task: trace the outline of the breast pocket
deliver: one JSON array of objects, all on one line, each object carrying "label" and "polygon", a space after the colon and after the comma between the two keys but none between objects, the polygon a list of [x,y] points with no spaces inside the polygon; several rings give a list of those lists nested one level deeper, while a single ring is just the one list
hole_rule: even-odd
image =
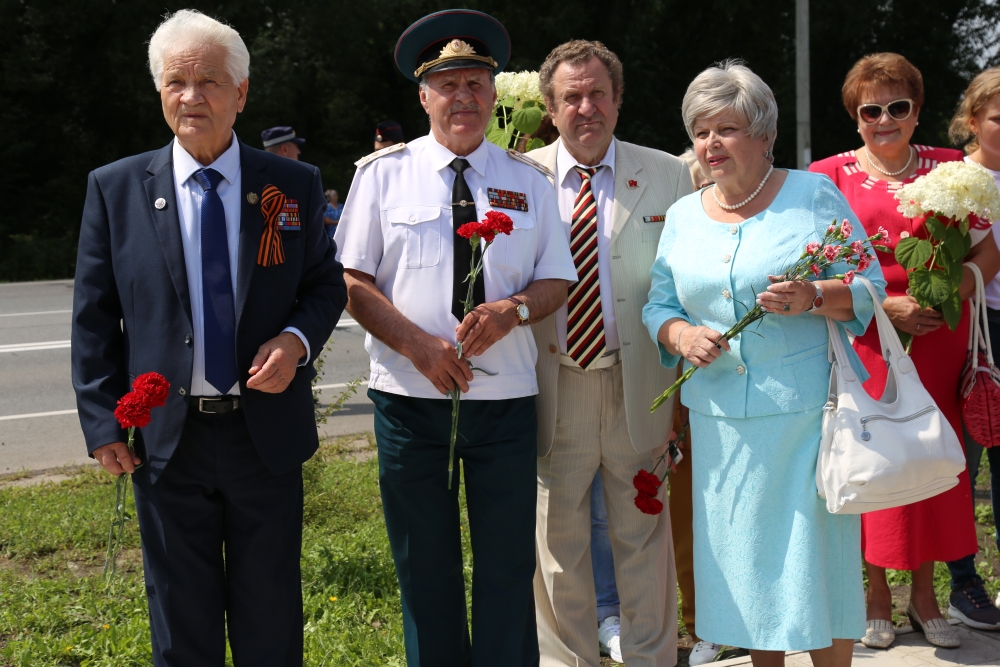
[{"label": "breast pocket", "polygon": [[[498,235],[488,251],[487,261],[501,271],[519,274],[523,272],[526,261],[524,255],[530,252],[530,261],[533,268],[535,250],[534,246],[535,224],[534,220],[529,214],[522,212],[505,210],[501,212],[508,215],[513,223],[513,229],[510,235]],[[481,218],[486,218],[484,213]]]},{"label": "breast pocket", "polygon": [[658,243],[664,226],[664,222],[651,222],[649,223],[642,223],[641,232],[642,230],[642,241],[645,243]]},{"label": "breast pocket", "polygon": [[402,244],[402,263],[404,268],[412,269],[436,266],[440,262],[442,244],[441,233],[443,221],[440,207],[424,206],[404,206],[389,209],[383,212],[386,222],[395,241]]}]

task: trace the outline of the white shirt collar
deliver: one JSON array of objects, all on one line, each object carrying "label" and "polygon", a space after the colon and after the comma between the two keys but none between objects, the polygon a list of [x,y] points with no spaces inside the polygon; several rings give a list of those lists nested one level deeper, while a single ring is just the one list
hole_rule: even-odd
[{"label": "white shirt collar", "polygon": [[[220,173],[230,185],[234,184],[240,170],[240,152],[238,140],[233,130],[232,137],[232,142],[229,148],[210,165],[207,165]],[[175,136],[172,151],[175,177],[178,184],[183,184],[197,171],[206,167],[193,158],[179,143]]]},{"label": "white shirt collar", "polygon": [[[565,181],[568,174],[572,172],[575,178],[579,179],[579,175],[574,169],[577,165],[582,166],[569,152],[560,138],[558,142],[556,167],[558,182],[561,185],[565,185]],[[615,156],[615,140],[613,138],[606,152],[599,165],[608,167],[612,175],[614,174]]]},{"label": "white shirt collar", "polygon": [[[432,130],[428,135],[428,149],[434,169],[439,171],[449,166],[457,156],[437,141]],[[488,150],[486,137],[474,151],[464,158],[469,162],[471,167],[481,176],[485,177],[488,160]]]}]

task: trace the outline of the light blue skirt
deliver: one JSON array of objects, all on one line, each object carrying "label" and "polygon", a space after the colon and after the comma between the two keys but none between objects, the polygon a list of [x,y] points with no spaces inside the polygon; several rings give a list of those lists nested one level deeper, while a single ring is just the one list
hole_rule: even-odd
[{"label": "light blue skirt", "polygon": [[831,516],[816,491],[815,476],[823,410],[817,408],[801,412],[754,418],[724,418],[690,412],[693,455],[693,519],[697,630],[701,639],[724,645],[761,650],[808,650],[829,647],[834,638],[857,639],[864,635],[866,614],[863,587],[859,515]]}]

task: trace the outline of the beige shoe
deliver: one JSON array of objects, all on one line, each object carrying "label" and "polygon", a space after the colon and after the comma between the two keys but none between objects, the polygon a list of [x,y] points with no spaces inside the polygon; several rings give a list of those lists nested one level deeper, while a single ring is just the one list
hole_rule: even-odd
[{"label": "beige shoe", "polygon": [[923,632],[928,642],[933,645],[944,648],[958,648],[962,644],[957,631],[942,618],[935,618],[925,622],[920,619],[911,601],[907,609],[907,613],[910,618],[914,628]]},{"label": "beige shoe", "polygon": [[895,638],[894,628],[891,621],[880,619],[867,620],[867,627],[865,635],[861,640],[866,647],[878,649],[886,649],[894,642]]}]

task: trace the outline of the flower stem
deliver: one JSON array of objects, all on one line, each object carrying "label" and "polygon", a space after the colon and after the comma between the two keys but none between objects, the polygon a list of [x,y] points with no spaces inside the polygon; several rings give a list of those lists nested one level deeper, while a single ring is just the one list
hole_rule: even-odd
[{"label": "flower stem", "polygon": [[[117,571],[117,559],[123,538],[125,524],[132,519],[126,510],[129,487],[131,483],[131,476],[127,473],[120,473],[115,482],[115,498],[113,510],[113,516],[110,528],[104,568],[102,574],[105,585],[109,585]],[[130,427],[128,431],[128,440],[127,445],[130,454],[134,451],[134,439],[135,427]]]}]

